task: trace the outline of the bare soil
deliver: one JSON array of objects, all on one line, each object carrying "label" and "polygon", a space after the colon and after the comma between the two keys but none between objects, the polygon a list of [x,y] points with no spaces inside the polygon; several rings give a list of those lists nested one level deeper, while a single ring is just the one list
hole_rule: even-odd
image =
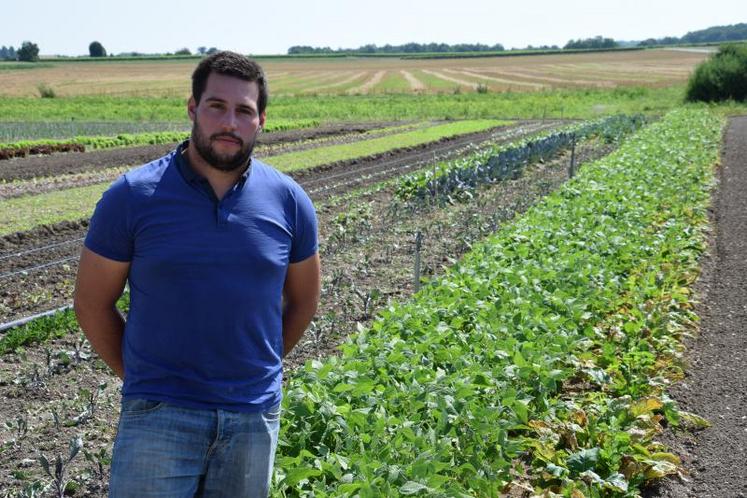
[{"label": "bare soil", "polygon": [[701,318],[699,335],[688,343],[689,352],[686,378],[672,389],[671,394],[683,409],[706,418],[713,426],[698,432],[678,431],[666,435],[667,443],[673,445],[682,458],[688,473],[684,479],[670,479],[662,482],[647,495],[651,497],[702,498],[747,497],[747,355],[747,116],[732,119],[725,134],[717,187],[713,194],[709,251],[702,262],[702,272],[696,287],[698,302],[695,312]]}]

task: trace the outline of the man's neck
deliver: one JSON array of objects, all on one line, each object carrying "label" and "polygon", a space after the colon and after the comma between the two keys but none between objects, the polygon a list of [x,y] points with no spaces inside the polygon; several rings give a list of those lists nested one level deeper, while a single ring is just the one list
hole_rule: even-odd
[{"label": "man's neck", "polygon": [[213,167],[204,160],[204,159],[191,144],[184,150],[190,165],[196,173],[206,178],[211,186],[217,198],[222,199],[226,192],[234,186],[245,171],[246,167],[230,171],[224,171]]}]

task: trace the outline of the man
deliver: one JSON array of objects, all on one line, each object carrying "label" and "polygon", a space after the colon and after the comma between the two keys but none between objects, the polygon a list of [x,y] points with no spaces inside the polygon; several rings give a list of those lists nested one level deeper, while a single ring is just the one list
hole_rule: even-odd
[{"label": "man", "polygon": [[[113,454],[110,497],[188,497],[197,496],[260,497],[268,494],[278,433],[282,359],[298,342],[316,310],[320,289],[320,265],[317,249],[317,223],[310,199],[294,181],[250,156],[256,139],[266,119],[267,87],[262,69],[254,62],[233,52],[219,52],[203,60],[192,74],[192,95],[186,108],[193,123],[191,138],[170,154],[123,175],[103,195],[93,215],[80,262],[75,294],[75,310],[81,327],[99,355],[123,381],[121,414]],[[128,280],[130,289],[130,308],[126,322],[114,306]]]}]

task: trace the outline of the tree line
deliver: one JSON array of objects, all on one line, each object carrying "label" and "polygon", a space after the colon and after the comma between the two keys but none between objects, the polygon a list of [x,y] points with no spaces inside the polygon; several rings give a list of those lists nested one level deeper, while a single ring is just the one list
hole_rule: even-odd
[{"label": "tree line", "polygon": [[364,45],[358,48],[343,48],[333,49],[329,47],[295,46],[290,47],[287,51],[287,55],[312,54],[380,54],[403,53],[433,53],[456,52],[496,52],[505,50],[503,46],[499,42],[493,45],[489,45],[477,43],[465,43],[452,45],[443,43],[407,43],[402,45],[395,45],[387,44],[383,46],[378,46],[375,44],[370,44]]},{"label": "tree line", "polygon": [[[3,45],[0,49],[0,60],[9,61],[35,62],[39,60],[39,48],[37,44],[29,41],[24,41],[20,48],[16,49],[12,46],[7,47]],[[89,44],[89,57],[107,57],[107,52],[103,44],[98,41],[94,41]],[[218,48],[201,46],[196,49],[196,53],[200,55],[210,55],[218,51]],[[187,48],[182,48],[172,53],[167,53],[162,55],[192,55],[192,52]],[[117,54],[117,56],[135,56],[148,55],[135,52]],[[115,57],[115,54],[109,54],[110,57]]]},{"label": "tree line", "polygon": [[710,27],[706,29],[690,32],[681,37],[665,37],[657,39],[651,38],[645,40],[639,43],[639,46],[651,46],[681,44],[692,43],[710,43],[747,40],[747,23],[740,23],[732,25]]}]

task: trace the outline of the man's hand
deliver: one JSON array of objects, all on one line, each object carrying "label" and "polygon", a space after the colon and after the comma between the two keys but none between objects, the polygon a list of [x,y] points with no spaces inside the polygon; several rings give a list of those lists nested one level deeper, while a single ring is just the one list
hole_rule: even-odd
[{"label": "man's hand", "polygon": [[117,376],[123,379],[124,373],[121,344],[124,327],[124,319],[115,306],[116,302],[121,295],[128,276],[130,263],[116,261],[103,257],[84,247],[81,254],[74,297],[74,309],[81,328],[95,350],[106,364],[114,371]]},{"label": "man's hand", "polygon": [[318,253],[300,262],[289,265],[283,292],[284,298],[283,323],[283,330],[284,358],[298,342],[315,314],[319,301],[321,286],[320,261]]}]

